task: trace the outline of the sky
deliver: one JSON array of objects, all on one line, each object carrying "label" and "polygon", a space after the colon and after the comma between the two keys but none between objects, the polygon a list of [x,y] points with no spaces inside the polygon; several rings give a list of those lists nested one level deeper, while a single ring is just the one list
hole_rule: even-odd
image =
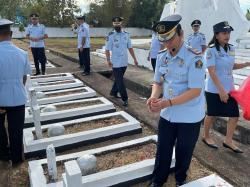
[{"label": "sky", "polygon": [[[88,12],[89,7],[89,3],[93,0],[77,0],[80,7],[81,7],[82,11],[83,14]],[[250,0],[239,0],[240,4],[241,7],[244,13],[245,14],[248,8],[249,10],[250,8]]]}]

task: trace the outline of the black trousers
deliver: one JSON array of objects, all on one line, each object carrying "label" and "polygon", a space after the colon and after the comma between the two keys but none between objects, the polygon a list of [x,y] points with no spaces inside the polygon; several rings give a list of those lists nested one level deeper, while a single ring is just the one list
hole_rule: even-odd
[{"label": "black trousers", "polygon": [[128,99],[126,88],[125,83],[124,85],[124,80],[123,78],[126,71],[127,67],[121,67],[117,68],[113,68],[113,74],[115,78],[115,80],[113,86],[111,90],[111,94],[117,94],[119,92],[123,101],[127,101]]},{"label": "black trousers", "polygon": [[82,52],[80,52],[79,48],[78,50],[79,60],[80,66],[83,66],[85,74],[86,73],[90,73],[90,48],[84,48]]},{"label": "black trousers", "polygon": [[46,65],[47,59],[45,53],[45,48],[31,48],[32,53],[33,57],[36,70],[36,73],[40,73],[39,62],[41,65],[42,74],[45,74],[46,69]]},{"label": "black trousers", "polygon": [[160,118],[158,126],[158,140],[156,157],[154,170],[153,173],[153,177],[152,181],[157,184],[162,185],[167,181],[168,176],[170,172],[170,168],[172,159],[173,149],[175,145],[175,155],[176,159],[175,168],[175,175],[176,181],[180,182],[184,182],[187,176],[187,172],[189,168],[191,161],[193,152],[197,141],[199,136],[201,122],[193,123],[172,123],[168,121],[163,118]]},{"label": "black trousers", "polygon": [[[1,107],[1,108],[6,110],[6,113],[2,114],[0,114],[0,151],[2,155],[9,155],[9,153],[13,164],[21,162],[23,159],[23,129],[25,117],[25,105],[20,105],[22,106],[8,107]],[[6,130],[4,123],[6,114],[7,114],[8,128]],[[7,131],[8,130],[8,137],[7,135]]]},{"label": "black trousers", "polygon": [[154,72],[155,72],[156,60],[155,58],[151,58],[151,64]]}]

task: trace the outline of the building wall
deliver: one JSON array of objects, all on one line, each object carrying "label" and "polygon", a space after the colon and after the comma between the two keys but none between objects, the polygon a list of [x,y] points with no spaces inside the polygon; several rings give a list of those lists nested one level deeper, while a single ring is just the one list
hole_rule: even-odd
[{"label": "building wall", "polygon": [[[48,35],[48,36],[53,38],[54,37],[76,37],[76,36],[71,29],[72,28],[57,28],[50,27],[46,28]],[[137,37],[142,37],[149,36],[151,35],[151,31],[147,29],[137,28],[126,28],[124,29],[132,35],[130,36]],[[104,37],[113,29],[111,28],[90,28],[90,33],[91,37]],[[21,38],[25,36],[25,32],[23,33],[19,32],[17,27],[13,27],[12,29],[13,33],[13,38]]]}]

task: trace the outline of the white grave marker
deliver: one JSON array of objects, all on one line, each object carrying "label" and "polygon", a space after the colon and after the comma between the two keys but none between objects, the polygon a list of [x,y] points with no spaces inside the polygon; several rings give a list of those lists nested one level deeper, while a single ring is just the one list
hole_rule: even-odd
[{"label": "white grave marker", "polygon": [[73,160],[71,161],[65,162],[65,171],[66,173],[64,177],[62,178],[64,178],[63,183],[63,187],[81,187],[82,185],[82,176],[81,171],[76,161],[77,160]]},{"label": "white grave marker", "polygon": [[57,179],[57,173],[56,158],[55,149],[53,145],[54,144],[50,144],[47,148],[46,150],[47,158],[48,173],[50,178],[52,181],[56,181]]},{"label": "white grave marker", "polygon": [[36,135],[38,139],[42,139],[42,132],[40,120],[40,108],[37,103],[36,92],[34,88],[30,88],[29,90],[30,96],[31,110],[33,114],[33,117],[35,129]]}]

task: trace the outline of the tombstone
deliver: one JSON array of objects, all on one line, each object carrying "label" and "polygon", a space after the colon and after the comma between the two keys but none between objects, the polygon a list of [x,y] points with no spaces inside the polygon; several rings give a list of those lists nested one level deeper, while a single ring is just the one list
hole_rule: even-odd
[{"label": "tombstone", "polygon": [[53,112],[57,111],[56,106],[52,105],[48,105],[44,107],[41,111],[42,113],[47,112]]},{"label": "tombstone", "polygon": [[28,91],[29,91],[29,94],[30,98],[29,96],[30,99],[31,107],[37,105],[37,98],[35,89],[32,87],[30,87]]},{"label": "tombstone", "polygon": [[34,88],[30,88],[29,90],[30,96],[31,109],[33,116],[34,121],[35,131],[37,138],[37,139],[41,139],[42,137],[42,132],[40,120],[40,108],[37,103],[36,92]]},{"label": "tombstone", "polygon": [[96,168],[96,164],[97,160],[95,156],[93,155],[84,155],[80,157],[77,160],[77,162],[81,170],[81,172],[83,176],[91,174],[95,172]]},{"label": "tombstone", "polygon": [[41,99],[45,97],[45,96],[44,92],[38,91],[36,94],[38,99]]},{"label": "tombstone", "polygon": [[46,150],[47,158],[47,164],[49,177],[52,181],[56,181],[57,179],[57,173],[56,158],[55,149],[53,145],[54,144],[50,144],[47,148]]},{"label": "tombstone", "polygon": [[49,126],[48,131],[48,136],[50,137],[59,136],[64,134],[65,130],[64,126],[60,124],[56,124]]},{"label": "tombstone", "polygon": [[37,139],[41,139],[43,138],[42,133],[41,125],[40,120],[40,107],[37,105],[33,106],[35,107],[31,107],[32,109],[33,117],[34,121],[35,131],[37,138]]},{"label": "tombstone", "polygon": [[30,98],[29,95],[30,94],[29,89],[31,88],[32,84],[30,75],[27,75],[27,78],[25,86],[28,94],[28,98]]}]

